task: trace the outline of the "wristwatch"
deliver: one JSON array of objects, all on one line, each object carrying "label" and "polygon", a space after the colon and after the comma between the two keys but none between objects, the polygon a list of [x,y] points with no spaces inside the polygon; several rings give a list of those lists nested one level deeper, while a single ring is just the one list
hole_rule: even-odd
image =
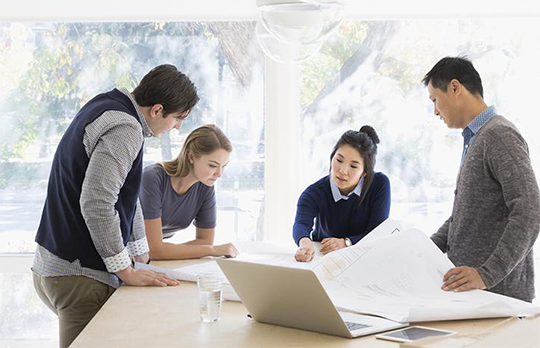
[{"label": "wristwatch", "polygon": [[345,246],[348,247],[352,246],[352,241],[348,238],[344,238],[345,242]]}]

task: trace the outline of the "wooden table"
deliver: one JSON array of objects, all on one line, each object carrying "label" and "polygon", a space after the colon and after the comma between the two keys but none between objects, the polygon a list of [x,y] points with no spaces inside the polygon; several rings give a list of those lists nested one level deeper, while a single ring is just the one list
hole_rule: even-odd
[{"label": "wooden table", "polygon": [[[374,335],[353,339],[349,339],[289,328],[259,323],[247,317],[247,311],[241,303],[225,301],[222,308],[221,321],[213,323],[200,322],[196,284],[183,281],[180,286],[163,288],[122,286],[112,296],[72,344],[73,348],[121,347],[305,347],[399,347],[398,343],[375,339]],[[415,323],[420,325],[456,331],[460,333],[475,333],[503,321],[505,318],[473,320]],[[175,268],[203,261],[203,260],[152,262],[157,266]]]}]

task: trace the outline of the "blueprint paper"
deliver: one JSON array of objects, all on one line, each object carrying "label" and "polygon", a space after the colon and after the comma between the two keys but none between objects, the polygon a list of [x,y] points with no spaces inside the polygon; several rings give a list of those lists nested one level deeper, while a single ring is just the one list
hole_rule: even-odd
[{"label": "blueprint paper", "polygon": [[[341,249],[323,256],[319,251],[320,244],[316,243],[316,253],[313,261],[308,263],[296,262],[294,254],[261,249],[255,254],[241,253],[237,260],[287,267],[310,269],[316,274],[334,304],[341,310],[375,315],[401,322],[411,322],[518,316],[527,316],[540,312],[540,308],[529,303],[486,291],[476,290],[458,293],[442,291],[443,275],[454,266],[450,261],[424,233],[415,229],[404,230],[398,222],[388,219],[352,247]],[[195,282],[198,274],[211,273],[222,277],[224,284],[224,299],[240,301],[215,260],[200,264],[179,268],[173,270],[147,265],[139,266],[165,273],[171,277],[181,280]]]},{"label": "blueprint paper", "polygon": [[539,311],[538,307],[526,302],[486,291],[478,290],[456,293],[441,290],[443,275],[454,266],[449,260],[424,233],[418,230],[408,230],[397,234],[366,242],[329,254],[313,268],[335,305],[340,308],[351,311],[382,316],[396,321],[409,322],[498,317],[522,315],[531,315]]}]

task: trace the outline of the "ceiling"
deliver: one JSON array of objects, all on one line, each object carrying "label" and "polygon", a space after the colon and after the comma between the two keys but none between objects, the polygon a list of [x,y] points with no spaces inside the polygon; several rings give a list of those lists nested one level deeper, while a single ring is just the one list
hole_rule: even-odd
[{"label": "ceiling", "polygon": [[[257,20],[256,0],[112,0],[95,0],[89,1],[55,0],[42,1],[30,0],[0,0],[0,21],[110,21],[186,21]],[[528,0],[519,0],[500,2],[481,0],[474,1],[468,0],[441,1],[427,0],[413,0],[407,1],[385,0],[370,1],[360,0],[348,0],[345,19],[369,19],[446,18],[495,17],[540,16],[540,2]]]}]

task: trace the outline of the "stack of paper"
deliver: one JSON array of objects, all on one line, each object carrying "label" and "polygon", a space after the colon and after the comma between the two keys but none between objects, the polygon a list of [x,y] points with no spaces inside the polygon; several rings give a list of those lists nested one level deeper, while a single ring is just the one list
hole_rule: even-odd
[{"label": "stack of paper", "polygon": [[526,302],[486,291],[478,290],[456,293],[441,290],[443,275],[454,266],[449,260],[425,234],[417,230],[408,230],[399,234],[357,244],[350,248],[342,249],[328,255],[313,269],[321,281],[336,306],[351,311],[382,316],[397,321],[408,322],[499,317],[534,314],[539,311],[538,307]]},{"label": "stack of paper", "polygon": [[[401,322],[412,322],[530,315],[540,312],[540,308],[523,301],[481,290],[476,290],[458,293],[442,291],[441,287],[443,275],[454,266],[449,260],[425,234],[418,230],[412,229],[404,231],[398,222],[388,219],[354,246],[342,249],[323,256],[318,251],[312,263],[296,263],[294,255],[283,253],[240,254],[238,260],[288,267],[312,269],[320,280],[336,307],[354,312],[377,315]],[[216,262],[211,262],[170,270],[147,265],[141,266],[161,271],[177,279],[188,281],[196,281],[196,276],[201,273],[212,273],[223,277],[225,285],[224,298],[231,300],[239,300]]]}]

